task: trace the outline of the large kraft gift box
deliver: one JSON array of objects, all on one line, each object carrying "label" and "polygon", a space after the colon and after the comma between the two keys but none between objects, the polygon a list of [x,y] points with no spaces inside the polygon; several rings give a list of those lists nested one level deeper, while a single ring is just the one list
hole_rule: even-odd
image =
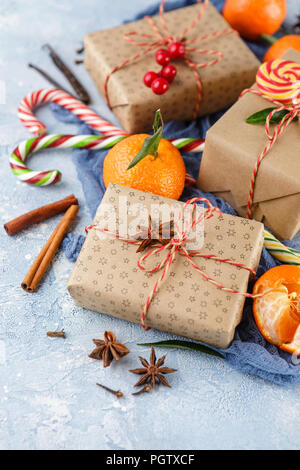
[{"label": "large kraft gift box", "polygon": [[[177,68],[177,76],[167,92],[163,95],[157,95],[144,85],[143,80],[144,74],[151,70],[158,72],[161,67],[155,62],[155,49],[145,56],[112,74],[108,83],[108,93],[112,109],[125,130],[130,133],[144,131],[150,129],[153,121],[155,111],[160,108],[165,121],[173,119],[178,120],[191,120],[198,96],[195,77],[191,68],[187,66],[183,60],[172,62]],[[192,44],[192,47],[217,50],[223,53],[224,57],[217,64],[201,69],[199,73],[203,86],[203,96],[199,111],[200,116],[220,110],[234,103],[243,89],[250,86],[254,81],[259,62],[249,49],[236,33]],[[155,34],[147,20],[143,20],[86,35],[84,40],[85,58],[83,63],[95,82],[101,94],[104,95],[104,85],[105,79],[115,66],[120,64],[125,60],[145,50],[124,40],[124,34],[133,31],[140,33]],[[201,36],[230,27],[210,3],[196,26],[186,35],[187,39]],[[165,18],[168,27],[172,34],[177,35],[193,22],[202,5],[193,5],[166,13]],[[190,58],[197,63],[206,63],[217,56],[192,53]],[[162,31],[159,17],[153,17],[156,26]],[[144,42],[146,38],[141,38],[140,42]]]},{"label": "large kraft gift box", "polygon": [[[201,163],[198,185],[202,190],[210,192],[222,197],[232,205],[240,215],[245,216],[247,207],[251,177],[258,156],[265,147],[268,141],[264,125],[252,125],[245,122],[246,118],[256,112],[266,108],[272,107],[272,103],[257,95],[248,92],[232,106],[229,111],[210,128],[206,135],[205,148]],[[292,122],[281,136],[277,140],[260,165],[256,179],[254,194],[254,205],[252,214],[255,219],[262,222],[278,237],[282,239],[291,239],[300,229],[300,128],[299,122]],[[300,63],[300,54],[292,49],[283,57]],[[275,128],[271,124],[271,131]]]},{"label": "large kraft gift box", "polygon": [[[243,295],[229,293],[221,290],[206,280],[192,267],[184,256],[177,255],[167,275],[153,299],[146,317],[146,324],[151,327],[211,344],[226,349],[232,341],[236,327],[241,321],[244,302]],[[88,234],[68,283],[68,289],[76,304],[82,307],[140,324],[142,310],[145,302],[161,272],[151,274],[141,271],[136,264],[142,253],[136,253],[137,246],[108,235],[105,239],[99,239],[99,231],[92,229]],[[235,217],[225,214],[217,214],[204,222],[204,244],[199,250],[206,254],[213,254],[219,257],[228,258],[254,269],[258,266],[263,243],[263,225],[257,222]],[[139,204],[149,210],[151,204],[180,204],[183,208],[183,203],[117,185],[110,184],[97,211],[93,224],[105,227],[105,215],[101,209],[102,204],[112,204],[117,212],[117,221],[122,219],[118,214],[119,196],[127,196],[127,210],[129,222],[134,205]],[[198,257],[194,261],[208,275],[224,286],[241,291],[246,293],[249,279],[249,270],[210,259]]]}]

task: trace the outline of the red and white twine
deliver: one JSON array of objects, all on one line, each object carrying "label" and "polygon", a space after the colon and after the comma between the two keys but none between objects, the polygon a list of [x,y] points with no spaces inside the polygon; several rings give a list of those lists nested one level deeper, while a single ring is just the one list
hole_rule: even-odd
[{"label": "red and white twine", "polygon": [[[156,281],[150,293],[147,298],[141,314],[141,326],[146,330],[150,329],[146,325],[146,317],[152,301],[158,291],[161,284],[167,276],[170,268],[177,255],[178,254],[184,256],[189,262],[192,267],[207,281],[224,291],[233,294],[238,294],[248,298],[257,298],[262,296],[262,294],[255,295],[226,287],[209,276],[198,266],[194,263],[193,258],[198,257],[209,259],[228,264],[248,270],[255,278],[255,271],[244,264],[235,262],[229,258],[221,258],[212,254],[206,254],[196,251],[189,252],[185,246],[189,239],[189,235],[192,229],[204,220],[213,217],[215,213],[221,216],[221,212],[219,208],[212,206],[211,202],[204,198],[200,197],[188,200],[185,204],[182,212],[181,210],[175,225],[175,236],[165,245],[160,245],[151,249],[139,258],[137,262],[138,268],[145,272],[153,274],[157,272],[162,271],[159,278]],[[95,225],[86,226],[86,232],[92,229],[98,230],[130,244],[141,244],[140,240],[124,238],[117,234]],[[165,254],[165,257],[156,265],[149,270],[143,265],[149,258],[159,254]],[[205,203],[208,207],[203,211],[197,219],[192,217],[197,202]],[[191,215],[186,218],[184,229],[182,230],[183,215],[188,207]]]},{"label": "red and white twine", "polygon": [[[167,46],[176,41],[180,42],[184,42],[186,52],[184,58],[186,65],[191,68],[194,74],[197,90],[197,98],[193,114],[193,120],[197,117],[202,98],[202,83],[197,70],[214,65],[223,58],[223,54],[219,50],[203,49],[188,46],[197,42],[202,42],[209,39],[213,39],[220,36],[236,33],[236,31],[228,28],[198,37],[186,39],[186,35],[197,25],[208,5],[208,0],[196,0],[202,7],[190,25],[186,27],[182,33],[175,37],[170,32],[166,24],[164,13],[165,0],[162,0],[159,9],[159,15],[162,33],[154,22],[152,18],[148,16],[145,17],[155,34],[138,33],[137,30],[124,34],[124,40],[144,49],[143,51],[125,60],[120,64],[115,66],[105,78],[104,87],[104,93],[107,104],[111,109],[108,88],[108,83],[111,75],[126,66],[140,59],[149,53],[163,46]],[[213,56],[212,60],[204,63],[195,63],[191,58],[190,53],[205,54]],[[144,41],[140,42],[133,37],[144,38]]]}]

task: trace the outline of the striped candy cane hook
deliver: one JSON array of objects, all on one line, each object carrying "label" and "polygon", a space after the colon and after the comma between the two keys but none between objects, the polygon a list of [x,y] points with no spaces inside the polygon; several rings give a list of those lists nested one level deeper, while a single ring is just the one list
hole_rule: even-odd
[{"label": "striped candy cane hook", "polygon": [[99,116],[83,103],[62,90],[56,89],[42,89],[35,92],[28,94],[21,102],[18,109],[18,117],[26,128],[32,133],[39,136],[45,135],[47,130],[46,126],[34,116],[33,112],[36,107],[49,103],[55,103],[67,110],[71,112],[95,130],[106,136],[110,136],[129,135],[125,131],[110,123]]},{"label": "striped candy cane hook", "polygon": [[[57,183],[61,178],[61,174],[58,170],[42,171],[42,172],[30,170],[24,163],[29,154],[43,148],[84,148],[107,149],[113,146],[122,139],[126,138],[129,134],[100,117],[84,104],[70,95],[63,91],[58,89],[42,89],[27,95],[20,104],[18,111],[18,116],[25,127],[38,136],[43,136],[46,132],[46,126],[34,116],[33,112],[36,107],[44,104],[53,102],[68,110],[77,116],[84,122],[97,131],[103,134],[103,136],[87,136],[53,135],[49,136],[42,141],[34,139],[23,142],[15,149],[10,158],[10,165],[14,174],[21,180],[28,183],[40,186],[44,186]],[[176,147],[184,152],[202,152],[204,148],[204,139],[184,138],[177,139],[169,139]],[[196,180],[188,173],[186,173],[186,185],[196,185]]]},{"label": "striped candy cane hook", "polygon": [[19,144],[10,156],[10,165],[13,172],[17,178],[24,182],[38,186],[46,186],[57,183],[61,178],[61,173],[59,170],[39,171],[34,171],[28,168],[24,162],[29,155],[42,149],[51,148],[71,148],[106,149],[114,145],[125,137],[123,136],[116,136],[109,137],[86,135],[47,135],[47,136],[30,139]]},{"label": "striped candy cane hook", "polygon": [[[61,174],[59,170],[40,171],[35,171],[30,169],[24,164],[29,155],[40,150],[48,148],[79,149],[86,149],[103,150],[111,148],[120,141],[126,138],[126,135],[113,136],[107,137],[103,136],[85,135],[62,135],[58,134],[29,139],[19,144],[10,156],[10,164],[12,171],[17,178],[24,182],[38,186],[46,186],[57,183],[61,178]],[[203,142],[198,139],[172,139],[174,145],[189,152],[191,148],[198,149],[203,147]],[[195,182],[192,176],[186,173],[186,184],[194,184]],[[184,140],[186,145],[182,145]]]}]

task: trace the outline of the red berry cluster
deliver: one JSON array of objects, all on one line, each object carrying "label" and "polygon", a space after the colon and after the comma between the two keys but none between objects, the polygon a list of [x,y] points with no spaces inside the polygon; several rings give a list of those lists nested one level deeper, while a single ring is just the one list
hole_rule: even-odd
[{"label": "red berry cluster", "polygon": [[176,67],[170,64],[171,59],[180,59],[184,57],[185,53],[185,47],[184,43],[180,42],[172,42],[169,46],[168,50],[164,49],[158,49],[155,54],[156,60],[157,63],[163,67],[158,73],[151,71],[147,72],[144,76],[143,82],[147,87],[151,88],[154,93],[159,95],[163,94],[168,90],[170,85],[174,79],[177,73]]}]

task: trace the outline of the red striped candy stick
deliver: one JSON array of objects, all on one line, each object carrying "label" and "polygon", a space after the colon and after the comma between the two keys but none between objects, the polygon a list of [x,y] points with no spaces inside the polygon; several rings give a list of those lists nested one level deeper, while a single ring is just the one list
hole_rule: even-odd
[{"label": "red striped candy stick", "polygon": [[45,135],[47,130],[46,126],[34,116],[33,112],[35,108],[43,104],[55,103],[66,109],[74,114],[95,130],[106,136],[110,136],[129,135],[126,132],[110,123],[99,116],[83,103],[62,90],[56,89],[42,89],[35,92],[28,94],[21,102],[18,109],[18,117],[27,129],[32,133],[39,136]]},{"label": "red striped candy stick", "polygon": [[[53,102],[68,110],[80,118],[84,122],[105,136],[109,137],[114,136],[128,136],[129,134],[105,120],[81,102],[65,92],[57,89],[42,89],[27,95],[21,102],[18,109],[18,115],[21,121],[28,130],[32,133],[39,136],[45,135],[47,129],[45,125],[34,116],[33,112],[36,107],[45,104]],[[204,139],[186,138],[180,138],[176,139],[170,139],[175,146],[184,152],[202,152],[204,148]]]}]

